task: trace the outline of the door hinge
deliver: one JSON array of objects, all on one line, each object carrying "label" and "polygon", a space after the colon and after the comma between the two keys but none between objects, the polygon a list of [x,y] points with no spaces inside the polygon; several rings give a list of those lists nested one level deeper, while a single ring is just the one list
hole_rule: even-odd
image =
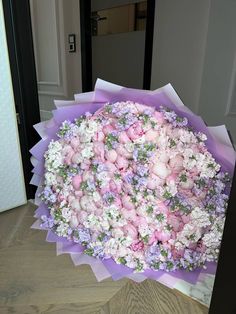
[{"label": "door hinge", "polygon": [[21,124],[20,118],[20,114],[18,113],[16,113],[16,116],[17,124]]}]

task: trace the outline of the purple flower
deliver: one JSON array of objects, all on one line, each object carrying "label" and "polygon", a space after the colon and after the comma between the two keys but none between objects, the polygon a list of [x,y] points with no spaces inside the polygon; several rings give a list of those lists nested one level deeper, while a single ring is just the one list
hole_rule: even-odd
[{"label": "purple flower", "polygon": [[95,258],[101,258],[102,260],[105,256],[104,250],[103,246],[97,246],[93,247],[93,256],[97,257]]},{"label": "purple flower", "polygon": [[124,178],[125,182],[129,184],[131,184],[133,180],[134,175],[133,174],[131,171],[129,174],[128,172]]},{"label": "purple flower", "polygon": [[138,159],[139,152],[137,148],[135,148],[133,152],[133,157],[134,161],[137,161]]},{"label": "purple flower", "polygon": [[83,228],[79,228],[75,230],[75,234],[74,236],[75,240],[77,238],[81,244],[85,243],[89,243],[91,239],[91,237],[89,229]]},{"label": "purple flower", "polygon": [[91,191],[95,191],[96,189],[96,188],[95,184],[93,180],[87,180],[87,190]]},{"label": "purple flower", "polygon": [[148,176],[148,170],[149,172],[148,168],[142,165],[138,165],[137,170],[137,174],[142,177],[147,176]]},{"label": "purple flower", "polygon": [[188,125],[188,119],[185,117],[181,117],[177,115],[174,111],[167,108],[160,107],[160,111],[164,114],[164,118],[169,122],[172,123],[174,127],[184,127]]},{"label": "purple flower", "polygon": [[140,189],[142,187],[147,185],[147,178],[143,177],[140,177],[136,175],[136,177],[135,175],[133,179],[133,183],[136,187],[136,188]]},{"label": "purple flower", "polygon": [[143,115],[144,114],[150,117],[152,116],[153,112],[151,109],[146,109],[143,111]]},{"label": "purple flower", "polygon": [[114,202],[115,198],[115,194],[111,192],[106,192],[105,194],[104,192],[103,199],[107,204],[110,204]]},{"label": "purple flower", "polygon": [[51,229],[54,225],[54,220],[51,215],[49,216],[43,215],[42,214],[41,219],[43,222],[39,225],[43,228]]}]

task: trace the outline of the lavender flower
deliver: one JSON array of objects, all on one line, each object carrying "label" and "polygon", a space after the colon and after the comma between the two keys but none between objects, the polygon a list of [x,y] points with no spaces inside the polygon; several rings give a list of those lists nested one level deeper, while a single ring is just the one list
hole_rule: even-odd
[{"label": "lavender flower", "polygon": [[82,244],[89,243],[91,241],[91,237],[89,229],[83,228],[79,228],[75,230],[74,231],[73,239],[78,242]]},{"label": "lavender flower", "polygon": [[65,120],[60,128],[58,133],[57,134],[59,138],[63,138],[69,140],[75,136],[78,130],[78,126],[70,121],[69,120]]},{"label": "lavender flower", "polygon": [[50,214],[50,216],[42,215],[41,218],[42,222],[43,221],[40,225],[40,227],[49,229],[53,228],[54,224],[54,220]]},{"label": "lavender flower", "polygon": [[137,174],[142,177],[144,177],[148,176],[149,169],[146,167],[142,165],[138,165],[137,168]]},{"label": "lavender flower", "polygon": [[103,196],[103,200],[109,205],[113,203],[115,199],[115,194],[111,192],[106,192]]},{"label": "lavender flower", "polygon": [[52,204],[56,203],[57,199],[56,195],[49,186],[46,186],[43,191],[39,194],[39,197],[47,204]]},{"label": "lavender flower", "polygon": [[168,108],[160,107],[160,111],[164,114],[164,118],[169,122],[175,127],[184,127],[188,125],[188,119],[185,117],[181,117],[179,116],[173,111]]}]

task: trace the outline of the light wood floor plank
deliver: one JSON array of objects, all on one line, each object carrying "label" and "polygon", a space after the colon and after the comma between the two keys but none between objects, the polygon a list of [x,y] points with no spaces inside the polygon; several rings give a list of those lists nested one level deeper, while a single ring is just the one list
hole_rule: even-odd
[{"label": "light wood floor plank", "polygon": [[88,265],[74,266],[68,254],[57,256],[55,244],[45,242],[46,232],[30,229],[35,219],[33,217],[35,206],[29,203],[26,205],[0,214],[0,313],[55,313],[68,314],[72,313],[91,314],[135,314],[163,313],[170,314],[207,314],[207,309],[198,303],[154,281],[147,280],[139,285],[127,279],[116,281],[107,279],[99,283]]}]

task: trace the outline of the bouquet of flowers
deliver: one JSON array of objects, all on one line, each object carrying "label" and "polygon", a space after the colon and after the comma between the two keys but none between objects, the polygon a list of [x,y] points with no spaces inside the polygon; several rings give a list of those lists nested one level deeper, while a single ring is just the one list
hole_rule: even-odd
[{"label": "bouquet of flowers", "polygon": [[[75,102],[57,102],[58,109],[53,112],[53,120],[35,127],[43,138],[31,151],[38,161],[35,165],[33,183],[39,185],[36,200],[40,206],[36,213],[38,220],[34,226],[49,231],[47,240],[57,242],[58,252],[70,252],[75,264],[88,263],[92,266],[99,279],[112,275],[114,279],[129,275],[142,273],[143,277],[160,278],[167,272],[174,278],[182,278],[193,283],[201,272],[212,272],[218,257],[234,165],[235,155],[231,145],[227,139],[225,129],[221,129],[221,141],[217,140],[215,129],[210,131],[201,119],[184,106],[170,85],[153,92],[129,89],[98,80],[94,93],[75,95]],[[222,148],[227,155],[223,156]]]}]

